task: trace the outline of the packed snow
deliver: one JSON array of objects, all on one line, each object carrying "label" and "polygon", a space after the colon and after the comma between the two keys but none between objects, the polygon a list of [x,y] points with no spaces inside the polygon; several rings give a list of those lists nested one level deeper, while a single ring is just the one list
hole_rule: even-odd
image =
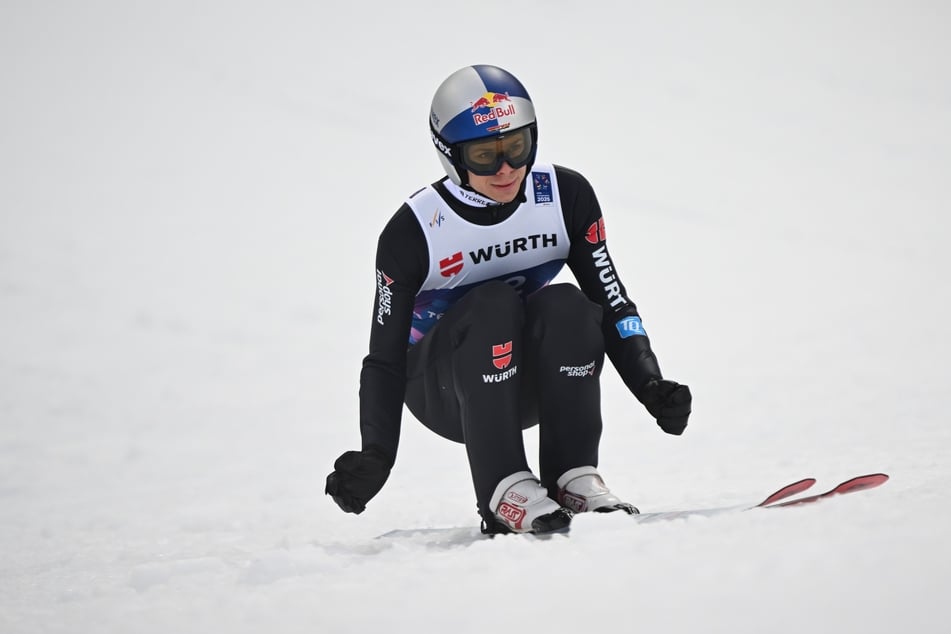
[{"label": "packed snow", "polygon": [[[4,2],[0,9],[0,632],[644,632],[943,632],[951,566],[948,286],[951,182],[951,8],[944,2],[476,2],[99,2]],[[637,525],[618,515],[580,518],[570,536],[467,539],[479,522],[462,446],[442,441],[405,413],[399,458],[388,484],[360,516],[343,514],[322,491],[338,454],[359,446],[356,391],[372,313],[375,237],[406,196],[442,175],[427,132],[428,101],[445,75],[473,62],[499,64],[522,78],[537,104],[542,159],[578,169],[594,184],[604,209],[610,248],[667,376],[692,386],[695,410],[684,437],[664,435],[609,368],[603,375],[604,434],[600,467],[612,489],[647,512],[753,503],[787,482],[814,475],[819,491],[856,474],[885,471],[892,479],[880,488],[808,506]],[[392,530],[439,529],[406,538],[376,538]],[[534,462],[535,431],[525,435]]]}]

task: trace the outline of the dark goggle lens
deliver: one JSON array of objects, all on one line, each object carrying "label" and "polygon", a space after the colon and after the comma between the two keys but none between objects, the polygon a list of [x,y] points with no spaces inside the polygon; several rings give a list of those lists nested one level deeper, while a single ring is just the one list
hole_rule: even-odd
[{"label": "dark goggle lens", "polygon": [[530,128],[523,128],[512,133],[491,139],[482,139],[463,143],[461,152],[463,167],[477,175],[486,176],[497,174],[503,163],[507,162],[512,168],[518,169],[527,163],[531,155],[533,147],[533,136]]}]

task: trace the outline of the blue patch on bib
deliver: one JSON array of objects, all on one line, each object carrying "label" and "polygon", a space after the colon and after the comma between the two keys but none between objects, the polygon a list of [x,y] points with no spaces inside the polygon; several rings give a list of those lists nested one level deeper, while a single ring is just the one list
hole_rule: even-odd
[{"label": "blue patch on bib", "polygon": [[553,202],[553,192],[550,174],[542,172],[532,172],[532,186],[535,204],[548,204]]}]

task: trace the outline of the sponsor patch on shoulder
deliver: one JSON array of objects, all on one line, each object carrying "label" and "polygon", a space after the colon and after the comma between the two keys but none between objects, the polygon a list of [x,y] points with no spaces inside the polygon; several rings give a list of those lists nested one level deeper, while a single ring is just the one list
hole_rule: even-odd
[{"label": "sponsor patch on shoulder", "polygon": [[635,316],[628,316],[616,322],[616,327],[621,338],[624,339],[634,336],[646,336],[646,333],[644,329],[640,318]]},{"label": "sponsor patch on shoulder", "polygon": [[378,305],[377,310],[377,322],[381,325],[385,325],[385,317],[390,315],[392,311],[392,299],[393,293],[390,287],[395,281],[380,269],[376,269]]},{"label": "sponsor patch on shoulder", "polygon": [[532,172],[532,186],[535,204],[549,204],[553,202],[553,192],[550,174],[543,172]]}]

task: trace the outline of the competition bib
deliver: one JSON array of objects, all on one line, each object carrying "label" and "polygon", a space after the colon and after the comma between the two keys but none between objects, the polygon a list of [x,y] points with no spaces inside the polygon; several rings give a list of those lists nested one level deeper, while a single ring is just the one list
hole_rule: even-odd
[{"label": "competition bib", "polygon": [[426,238],[429,255],[429,272],[416,298],[409,343],[418,342],[447,310],[471,288],[486,281],[499,280],[513,286],[524,297],[549,284],[563,267],[570,248],[553,167],[548,165],[535,165],[528,176],[526,186],[526,201],[508,218],[500,223],[486,226],[470,223],[455,213],[442,197],[430,185],[406,201],[414,212]]}]

